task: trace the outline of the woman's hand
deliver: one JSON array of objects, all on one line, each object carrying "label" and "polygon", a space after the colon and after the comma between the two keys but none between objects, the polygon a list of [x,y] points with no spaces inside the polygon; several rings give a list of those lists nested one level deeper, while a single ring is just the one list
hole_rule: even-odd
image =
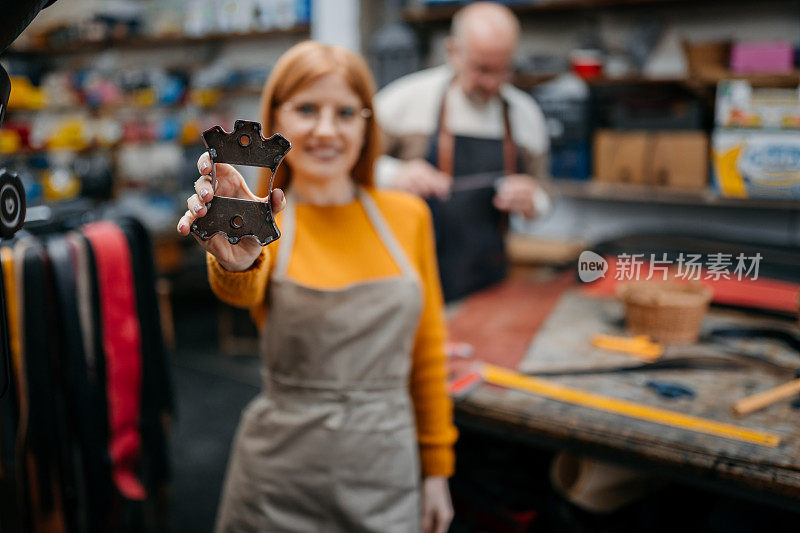
[{"label": "woman's hand", "polygon": [[[255,238],[244,238],[237,244],[232,246],[222,234],[216,234],[211,239],[204,241],[195,236],[200,245],[215,256],[223,268],[230,271],[243,271],[248,269],[260,254],[262,247]],[[189,235],[192,223],[198,218],[205,216],[208,210],[205,205],[214,195],[211,177],[211,160],[207,151],[198,159],[198,168],[201,176],[195,183],[195,193],[187,199],[188,209],[178,222],[177,231],[183,236]],[[217,163],[216,167],[217,185],[216,195],[258,201],[261,200],[251,192],[241,174],[231,165]],[[281,189],[274,189],[271,196],[273,214],[280,212],[286,205],[285,197]]]},{"label": "woman's hand", "polygon": [[454,515],[452,505],[447,478],[443,477],[426,477],[423,482],[422,491],[422,523],[423,533],[446,533]]}]

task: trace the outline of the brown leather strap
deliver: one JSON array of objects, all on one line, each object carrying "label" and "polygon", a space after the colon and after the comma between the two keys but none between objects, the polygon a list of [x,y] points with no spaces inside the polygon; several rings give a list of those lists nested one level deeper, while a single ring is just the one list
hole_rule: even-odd
[{"label": "brown leather strap", "polygon": [[504,100],[502,100],[504,127],[503,152],[504,162],[504,171],[506,175],[516,174],[518,171],[517,147],[513,140],[509,114],[509,104]]},{"label": "brown leather strap", "polygon": [[[445,91],[442,100],[438,121],[439,128],[437,136],[437,158],[438,168],[446,174],[453,176],[455,150],[455,143],[454,136],[447,126],[446,117],[446,105],[447,95],[452,85],[452,81]],[[504,171],[507,176],[518,173],[517,156],[517,148],[513,140],[509,115],[509,104],[502,98],[502,105],[504,124],[503,151]]]},{"label": "brown leather strap", "polygon": [[440,108],[440,112],[438,121],[439,127],[437,143],[438,148],[437,161],[437,165],[440,170],[447,175],[452,176],[454,167],[454,144],[455,146],[454,136],[447,126],[446,119],[446,97],[449,90],[449,85],[443,96]]}]

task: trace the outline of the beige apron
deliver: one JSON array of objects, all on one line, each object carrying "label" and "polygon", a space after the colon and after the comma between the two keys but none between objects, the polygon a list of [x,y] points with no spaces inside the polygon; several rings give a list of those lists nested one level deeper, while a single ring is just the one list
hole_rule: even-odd
[{"label": "beige apron", "polygon": [[420,530],[419,491],[420,470],[413,410],[409,392],[409,376],[413,343],[421,310],[422,295],[416,273],[369,194],[359,189],[359,199],[379,237],[401,270],[402,275],[371,280],[328,291],[298,284],[285,277],[295,235],[295,212],[291,197],[283,216],[282,238],[268,291],[269,316],[261,337],[261,352],[264,363],[264,391],[245,408],[234,442],[216,525],[217,532],[415,532]]}]

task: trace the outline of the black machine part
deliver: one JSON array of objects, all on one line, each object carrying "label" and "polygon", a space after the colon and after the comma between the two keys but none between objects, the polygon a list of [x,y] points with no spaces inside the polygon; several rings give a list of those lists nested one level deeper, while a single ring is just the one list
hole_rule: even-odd
[{"label": "black machine part", "polygon": [[253,236],[263,247],[281,236],[274,219],[270,202],[274,175],[281,161],[291,147],[291,143],[280,134],[276,134],[266,139],[262,136],[260,123],[251,121],[237,120],[231,133],[227,133],[219,126],[215,126],[204,132],[202,136],[212,162],[212,185],[215,192],[217,187],[216,163],[237,164],[269,168],[272,174],[270,180],[266,201],[259,201],[225,197],[215,195],[207,204],[207,214],[192,223],[191,231],[203,240],[208,240],[218,233],[222,233],[231,244],[237,244],[244,236]]},{"label": "black machine part", "polygon": [[26,206],[24,189],[21,181],[17,175],[9,172],[4,169],[0,169],[0,237],[5,238],[11,238],[18,230],[22,228],[25,218],[26,210]]},{"label": "black machine part", "polygon": [[[10,238],[22,227],[25,218],[26,206],[24,190],[21,182],[16,175],[0,168],[0,238]],[[57,0],[14,0],[4,2],[0,19],[0,53],[4,52],[9,45],[19,36],[41,10]],[[4,396],[10,385],[11,374],[8,333],[6,328],[5,305],[2,293],[0,291],[0,315],[3,331],[0,335],[0,352],[2,356],[0,367],[2,374],[0,381],[0,399]],[[10,78],[4,68],[0,65],[0,126],[2,126],[9,100],[11,87]]]},{"label": "black machine part", "polygon": [[[14,0],[3,2],[2,11],[0,18],[0,54],[19,36],[42,9],[54,3],[57,0]],[[0,125],[2,125],[10,94],[10,79],[5,70],[0,65]]]}]

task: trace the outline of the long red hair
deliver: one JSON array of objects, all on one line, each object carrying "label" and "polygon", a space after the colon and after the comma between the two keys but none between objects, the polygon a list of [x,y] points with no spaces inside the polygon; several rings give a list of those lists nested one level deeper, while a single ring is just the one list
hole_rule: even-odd
[{"label": "long red hair", "polygon": [[[366,124],[364,144],[360,155],[351,173],[354,182],[364,186],[372,186],[374,182],[373,169],[375,161],[381,154],[381,135],[375,117],[372,102],[376,84],[366,63],[360,55],[341,47],[327,45],[312,41],[304,41],[288,49],[275,64],[263,89],[261,100],[261,122],[265,136],[277,133],[274,129],[274,115],[276,108],[291,98],[294,93],[304,88],[323,76],[334,73],[340,74],[353,92],[358,95],[364,108],[371,110]],[[280,165],[275,176],[273,187],[284,188],[290,186],[292,171],[288,161],[284,160]],[[267,169],[261,169],[256,189],[256,194],[263,197],[268,193],[269,174]]]}]

